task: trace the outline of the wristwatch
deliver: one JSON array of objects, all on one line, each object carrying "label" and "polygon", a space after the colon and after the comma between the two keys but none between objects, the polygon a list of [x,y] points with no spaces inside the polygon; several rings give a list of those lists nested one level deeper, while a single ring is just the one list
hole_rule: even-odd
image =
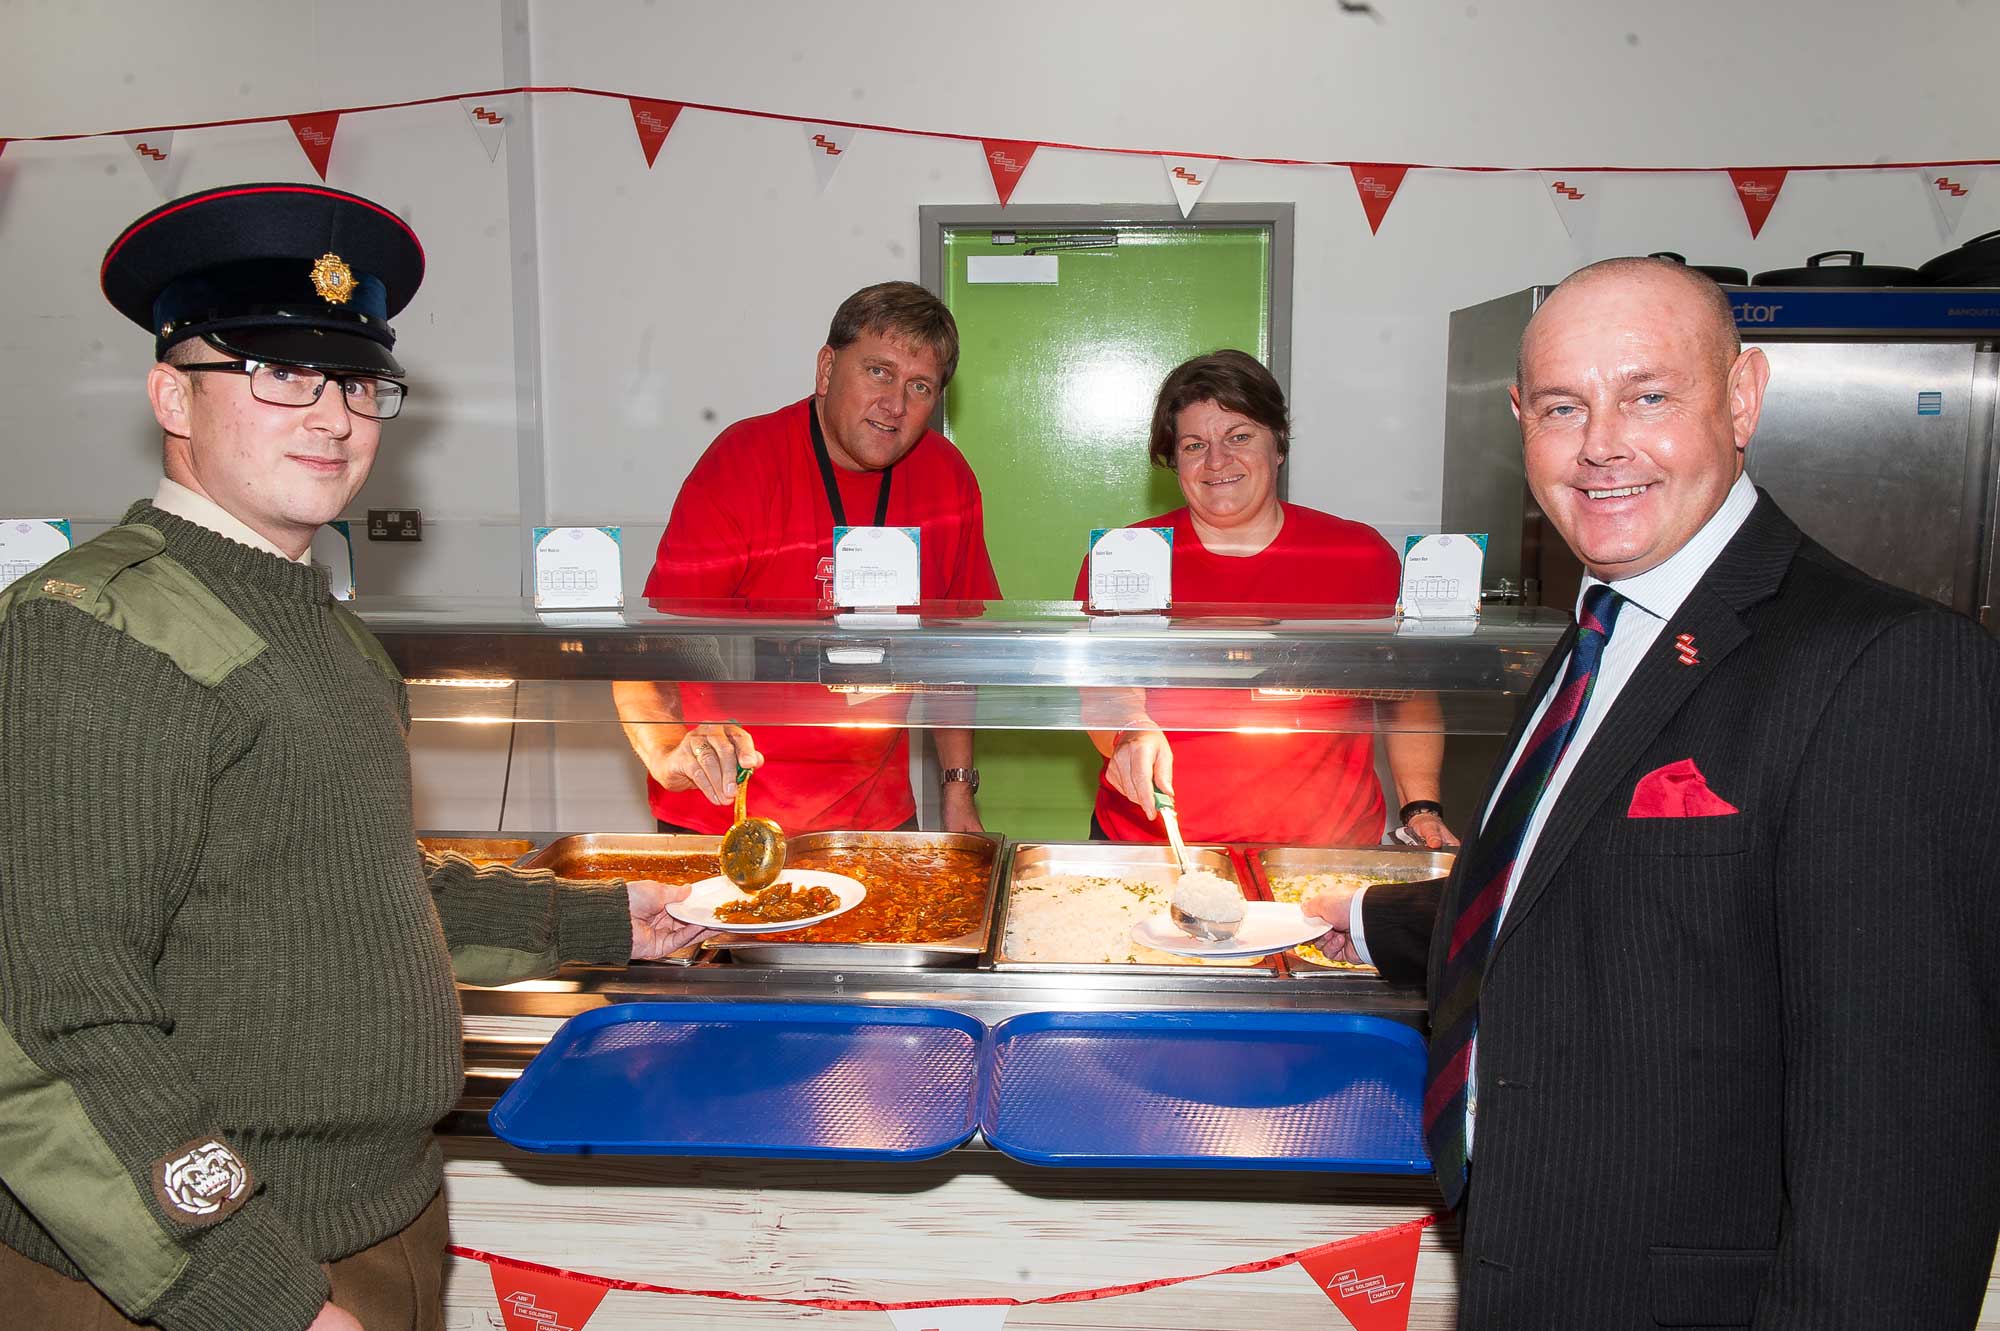
[{"label": "wristwatch", "polygon": [[1442,804],[1435,800],[1412,800],[1402,806],[1398,814],[1399,821],[1406,825],[1413,817],[1428,813],[1442,818],[1444,811]]},{"label": "wristwatch", "polygon": [[980,787],[980,776],[977,768],[950,768],[941,770],[939,779],[941,786],[957,782],[967,783],[970,787],[970,793],[976,796]]}]

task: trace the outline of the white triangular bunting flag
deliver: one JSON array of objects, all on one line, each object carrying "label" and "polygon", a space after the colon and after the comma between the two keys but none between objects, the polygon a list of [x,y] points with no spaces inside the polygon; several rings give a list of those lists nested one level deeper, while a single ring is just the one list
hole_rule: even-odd
[{"label": "white triangular bunting flag", "polygon": [[1161,160],[1166,169],[1176,199],[1184,218],[1188,216],[1207,188],[1219,164],[1217,159],[1163,156]]},{"label": "white triangular bunting flag", "polygon": [[1007,1305],[961,1305],[907,1310],[886,1310],[894,1331],[1001,1331],[1012,1308]]},{"label": "white triangular bunting flag", "polygon": [[1541,177],[1546,192],[1568,235],[1588,248],[1595,235],[1597,218],[1599,211],[1601,178],[1574,173],[1542,172]]},{"label": "white triangular bunting flag", "polygon": [[128,134],[123,137],[156,190],[164,197],[172,197],[174,182],[178,175],[179,161],[173,154],[174,130],[141,134]]},{"label": "white triangular bunting flag", "polygon": [[842,162],[855,136],[853,128],[821,124],[807,123],[802,126],[807,147],[813,162],[818,188],[823,192]]},{"label": "white triangular bunting flag", "polygon": [[514,93],[485,97],[470,97],[458,99],[490,160],[494,160],[505,137],[508,125],[520,115],[523,103],[522,94]]},{"label": "white triangular bunting flag", "polygon": [[1948,233],[1955,235],[1977,178],[1977,168],[1935,168],[1923,170],[1922,175]]}]

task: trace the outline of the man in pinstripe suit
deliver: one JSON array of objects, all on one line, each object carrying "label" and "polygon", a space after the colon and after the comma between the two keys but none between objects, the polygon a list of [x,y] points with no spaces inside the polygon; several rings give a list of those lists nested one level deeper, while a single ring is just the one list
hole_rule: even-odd
[{"label": "man in pinstripe suit", "polygon": [[1972,1327],[1982,1304],[2000,1216],[2000,647],[1968,619],[1869,579],[1807,538],[1742,472],[1770,370],[1760,351],[1740,348],[1725,294],[1704,277],[1660,260],[1614,260],[1579,271],[1545,301],[1525,332],[1514,398],[1532,493],[1587,568],[1576,631],[1551,658],[1508,745],[1482,824],[1447,881],[1321,895],[1308,908],[1334,925],[1326,945],[1374,962],[1390,980],[1428,981],[1434,1025],[1426,1129],[1446,1202],[1465,1205],[1461,1327],[1601,1331],[1661,1326],[1813,1331]]}]

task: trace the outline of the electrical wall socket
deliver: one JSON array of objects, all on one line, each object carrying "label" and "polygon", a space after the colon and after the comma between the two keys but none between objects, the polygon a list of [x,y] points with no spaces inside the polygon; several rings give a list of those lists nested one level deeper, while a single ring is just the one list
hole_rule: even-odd
[{"label": "electrical wall socket", "polygon": [[367,515],[367,536],[372,541],[422,541],[422,518],[420,509],[403,509],[369,509]]}]

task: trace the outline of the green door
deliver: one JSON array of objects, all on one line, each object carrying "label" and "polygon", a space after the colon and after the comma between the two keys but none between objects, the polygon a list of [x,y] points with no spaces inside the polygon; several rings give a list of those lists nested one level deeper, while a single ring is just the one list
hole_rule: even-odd
[{"label": "green door", "polygon": [[[996,244],[992,225],[944,227],[940,295],[954,313],[961,335],[961,366],[945,397],[942,429],[968,457],[984,493],[988,542],[1003,591],[1011,600],[1070,600],[1091,529],[1116,527],[1177,507],[1183,502],[1172,474],[1149,465],[1147,445],[1154,396],[1167,371],[1192,356],[1231,346],[1271,361],[1273,228],[1269,226],[1079,225],[998,233],[1015,243]],[[1086,835],[1101,759],[1080,733],[985,730],[978,735],[982,818],[994,830],[1025,839],[1074,839]],[[972,281],[968,260],[1029,253],[1054,256],[1055,282]]]}]

